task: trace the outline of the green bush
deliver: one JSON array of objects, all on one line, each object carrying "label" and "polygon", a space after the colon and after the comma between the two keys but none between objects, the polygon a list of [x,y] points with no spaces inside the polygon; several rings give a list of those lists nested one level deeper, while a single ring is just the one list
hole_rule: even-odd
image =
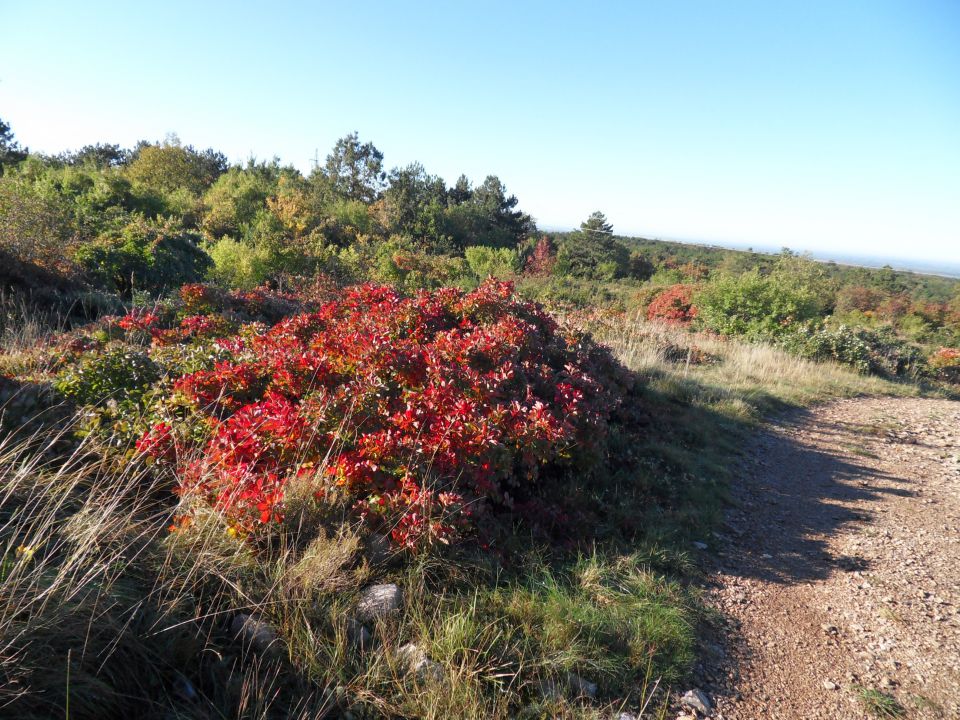
[{"label": "green bush", "polygon": [[360,234],[368,235],[376,232],[378,228],[367,204],[357,200],[342,199],[333,203],[326,209],[330,218],[339,226],[346,230],[348,236],[355,237]]},{"label": "green bush", "polygon": [[663,287],[681,283],[685,280],[683,274],[678,268],[668,268],[664,267],[657,270],[650,276],[649,280],[652,285]]},{"label": "green bush", "polygon": [[212,262],[212,267],[209,272],[209,277],[216,282],[232,288],[251,289],[262,284],[273,274],[281,270],[282,263],[279,254],[269,247],[241,242],[225,237],[206,247]]},{"label": "green bush", "polygon": [[275,189],[275,169],[269,166],[260,168],[255,166],[245,169],[236,167],[232,168],[218,178],[204,195],[203,200],[205,211],[201,224],[202,229],[210,236],[217,239],[227,236],[238,237],[244,234],[248,226],[263,208],[267,199]]},{"label": "green bush", "polygon": [[787,350],[802,357],[818,360],[831,359],[850,366],[865,374],[871,372],[871,347],[861,336],[862,332],[844,325],[831,329],[809,325],[797,326],[792,333],[782,336],[781,345]]},{"label": "green bush", "polygon": [[914,345],[898,337],[896,331],[890,327],[884,327],[874,330],[859,330],[859,334],[871,347],[871,371],[880,375],[918,379],[927,375],[927,361],[922,351]]},{"label": "green bush", "polygon": [[927,362],[921,350],[898,337],[893,329],[888,327],[872,330],[841,325],[833,328],[808,324],[794,327],[791,333],[781,336],[779,344],[792,353],[811,359],[822,360],[829,359],[848,365],[865,374],[869,373],[887,377],[902,377],[916,379],[927,375]]},{"label": "green bush", "polygon": [[754,339],[776,338],[790,331],[793,324],[817,318],[823,310],[822,298],[814,285],[782,273],[762,274],[756,268],[737,277],[721,275],[707,283],[697,299],[701,322],[708,328],[725,335],[742,336]]},{"label": "green bush", "polygon": [[33,184],[9,171],[0,180],[0,251],[4,251],[21,261],[35,263],[48,268],[57,268],[66,265],[64,256],[69,253],[76,240],[77,233],[69,201],[58,194],[40,192]]},{"label": "green bush", "polygon": [[630,266],[630,251],[622,244],[608,235],[598,233],[576,232],[562,238],[553,273],[560,275],[569,275],[605,281],[627,276]]},{"label": "green bush", "polygon": [[430,252],[420,243],[406,236],[396,235],[385,241],[374,243],[360,243],[340,251],[337,257],[342,269],[351,271],[354,279],[368,279],[376,282],[393,284],[405,292],[414,292],[420,289],[433,289],[445,286],[456,286],[465,289],[476,287],[477,281],[464,258],[447,255],[437,255]]},{"label": "green bush", "polygon": [[516,274],[519,269],[519,262],[517,250],[506,248],[493,248],[485,246],[472,246],[466,248],[464,252],[467,263],[473,273],[478,279],[482,280],[488,277],[505,278]]},{"label": "green bush", "polygon": [[67,398],[83,405],[101,405],[111,400],[123,404],[136,404],[161,376],[159,367],[145,354],[124,348],[116,348],[101,354],[90,356],[76,366],[71,367],[60,374],[55,383],[56,389]]},{"label": "green bush", "polygon": [[637,291],[637,285],[623,282],[604,283],[568,276],[551,276],[545,277],[523,276],[517,280],[517,290],[523,297],[543,304],[555,310],[592,307],[609,308],[622,311],[637,306],[634,297]]},{"label": "green bush", "polygon": [[82,245],[75,252],[74,259],[83,270],[102,287],[114,290],[129,297],[134,289],[157,292],[201,280],[211,265],[211,259],[199,246],[200,236],[171,224],[159,223],[141,218],[136,218],[117,230],[104,233],[91,243]]}]

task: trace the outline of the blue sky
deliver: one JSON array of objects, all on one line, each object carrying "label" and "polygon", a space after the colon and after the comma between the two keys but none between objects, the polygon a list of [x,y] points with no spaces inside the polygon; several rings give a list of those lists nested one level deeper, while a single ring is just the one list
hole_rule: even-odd
[{"label": "blue sky", "polygon": [[102,140],[129,145],[175,132],[186,142],[220,149],[233,159],[276,156],[307,171],[316,149],[322,158],[339,137],[354,129],[380,147],[390,167],[418,160],[451,183],[462,171],[477,182],[496,173],[543,227],[571,227],[599,208],[621,233],[960,263],[960,2],[651,2],[593,3],[542,2],[146,3],[54,3],[35,0],[0,9],[0,114],[30,148],[53,152]]}]

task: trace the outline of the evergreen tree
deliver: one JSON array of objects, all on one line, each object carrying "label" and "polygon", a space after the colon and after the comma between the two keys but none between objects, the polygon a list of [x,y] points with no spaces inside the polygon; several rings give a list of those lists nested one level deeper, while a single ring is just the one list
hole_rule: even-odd
[{"label": "evergreen tree", "polygon": [[353,132],[338,140],[331,152],[327,157],[323,172],[335,192],[348,199],[370,203],[378,198],[385,185],[386,174],[383,168],[383,154],[371,142],[360,144],[358,132]]},{"label": "evergreen tree", "polygon": [[606,216],[601,211],[596,211],[591,214],[587,220],[580,224],[580,228],[581,232],[589,234],[597,234],[612,235],[613,227],[607,220]]},{"label": "evergreen tree", "polygon": [[626,247],[612,237],[612,226],[601,212],[596,211],[582,224],[579,231],[571,234],[564,242],[558,254],[558,266],[563,273],[603,280],[609,280],[626,275],[629,268],[629,252]]},{"label": "evergreen tree", "polygon": [[26,149],[21,149],[18,143],[14,138],[10,125],[0,118],[0,175],[2,175],[5,167],[14,165],[20,162],[26,158],[28,153]]}]

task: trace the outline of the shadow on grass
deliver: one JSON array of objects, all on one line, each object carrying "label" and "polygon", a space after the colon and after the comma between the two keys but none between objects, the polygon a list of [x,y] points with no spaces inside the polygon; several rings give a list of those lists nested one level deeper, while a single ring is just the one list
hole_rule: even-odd
[{"label": "shadow on grass", "polygon": [[[910,479],[876,471],[876,456],[853,444],[871,430],[853,423],[839,422],[810,424],[812,412],[758,390],[733,398],[726,389],[713,387],[693,379],[651,375],[642,400],[652,419],[642,452],[673,468],[666,479],[667,496],[660,487],[659,524],[678,543],[704,543],[712,550],[717,547],[714,532],[737,547],[720,561],[725,571],[778,583],[804,583],[824,578],[838,571],[866,570],[863,559],[830,557],[826,545],[828,539],[846,526],[870,521],[874,513],[870,503],[880,504],[886,496],[910,497],[916,494]],[[731,399],[747,402],[752,413],[744,417],[726,411]],[[759,424],[762,418],[774,419],[780,431],[775,433]],[[861,504],[856,512],[843,506],[855,503]],[[654,389],[666,382],[666,391]]]}]

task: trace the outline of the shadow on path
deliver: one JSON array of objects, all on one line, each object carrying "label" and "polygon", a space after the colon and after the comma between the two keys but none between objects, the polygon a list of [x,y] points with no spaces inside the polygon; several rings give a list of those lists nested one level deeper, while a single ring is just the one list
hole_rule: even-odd
[{"label": "shadow on path", "polygon": [[[851,446],[850,439],[863,429],[850,423],[813,421],[809,410],[795,410],[777,420],[773,428],[763,430],[731,482],[731,506],[720,534],[727,546],[718,559],[723,572],[778,583],[801,583],[822,579],[837,571],[865,570],[868,564],[862,558],[833,556],[825,549],[829,538],[850,524],[870,522],[875,512],[883,512],[882,502],[886,496],[910,497],[916,495],[912,480],[877,471],[869,460],[877,457],[861,447]],[[832,454],[843,451],[864,454],[864,461]],[[854,503],[860,506],[855,511],[843,506]]]}]

